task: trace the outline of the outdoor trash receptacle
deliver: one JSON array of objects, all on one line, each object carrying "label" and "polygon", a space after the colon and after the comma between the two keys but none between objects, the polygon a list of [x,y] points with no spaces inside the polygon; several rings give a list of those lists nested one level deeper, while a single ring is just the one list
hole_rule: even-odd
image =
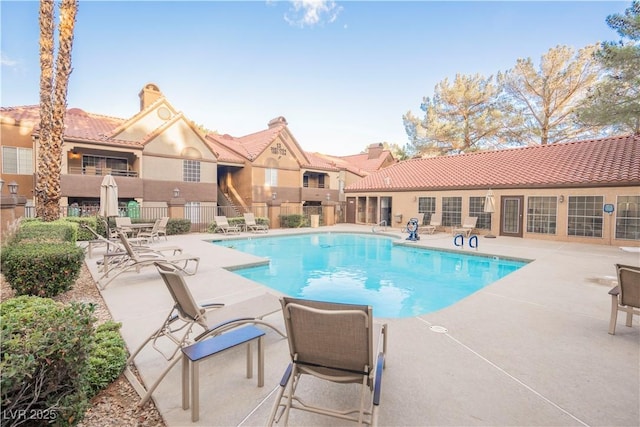
[{"label": "outdoor trash receptacle", "polygon": [[140,207],[138,202],[134,201],[130,201],[127,205],[127,216],[131,218],[136,218],[134,219],[140,218]]},{"label": "outdoor trash receptacle", "polygon": [[320,215],[310,215],[311,227],[313,228],[317,228],[319,227],[319,223]]}]

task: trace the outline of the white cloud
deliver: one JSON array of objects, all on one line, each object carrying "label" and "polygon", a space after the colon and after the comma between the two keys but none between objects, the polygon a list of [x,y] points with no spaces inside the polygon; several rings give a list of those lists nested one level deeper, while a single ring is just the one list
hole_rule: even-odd
[{"label": "white cloud", "polygon": [[10,67],[14,67],[18,65],[18,61],[14,60],[13,60],[5,55],[4,53],[0,52],[0,65]]},{"label": "white cloud", "polygon": [[302,28],[306,26],[310,27],[323,24],[324,22],[333,23],[337,18],[343,7],[337,5],[335,1],[331,0],[291,0],[291,6],[288,12],[285,14],[284,18],[290,25]]}]

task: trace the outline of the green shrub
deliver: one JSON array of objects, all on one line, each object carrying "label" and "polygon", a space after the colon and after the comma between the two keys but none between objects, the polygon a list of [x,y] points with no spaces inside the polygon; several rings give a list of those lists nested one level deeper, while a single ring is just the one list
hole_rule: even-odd
[{"label": "green shrub", "polygon": [[188,234],[191,230],[191,221],[188,219],[175,219],[171,218],[168,222],[167,227],[167,235]]},{"label": "green shrub", "polygon": [[67,221],[63,220],[58,220],[53,222],[31,221],[23,222],[17,232],[13,243],[24,242],[77,242],[78,226]]},{"label": "green shrub", "polygon": [[100,234],[104,236],[104,226],[100,224],[96,219],[96,217],[78,217],[70,216],[64,218],[64,221],[77,225],[77,241],[86,241],[93,240],[94,238],[93,234],[89,231],[80,225],[86,224],[95,230]]},{"label": "green shrub", "polygon": [[90,353],[87,377],[89,390],[89,398],[94,396],[116,379],[123,371],[126,365],[127,355],[125,343],[119,332],[122,323],[109,321],[97,327],[94,336],[94,344]]},{"label": "green shrub", "polygon": [[15,291],[17,295],[32,295],[44,297],[51,297],[67,291],[74,285],[84,261],[84,250],[73,243],[13,243],[3,249],[0,255],[0,266],[7,281]]},{"label": "green shrub", "polygon": [[310,226],[309,219],[303,215],[299,214],[293,214],[289,215],[279,215],[280,223],[282,228],[293,228],[306,227]]},{"label": "green shrub", "polygon": [[21,296],[0,303],[0,341],[2,345],[0,360],[0,382],[2,426],[13,426],[25,422],[25,416],[34,417],[25,425],[46,425],[52,422],[63,426],[76,424],[82,417],[88,406],[86,375],[93,336],[93,306],[74,303],[66,305],[45,298]]}]

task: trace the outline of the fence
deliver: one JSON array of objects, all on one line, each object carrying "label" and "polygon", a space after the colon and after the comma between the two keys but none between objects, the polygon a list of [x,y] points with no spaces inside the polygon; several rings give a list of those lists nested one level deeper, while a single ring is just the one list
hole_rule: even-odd
[{"label": "fence", "polygon": [[[239,215],[233,206],[200,206],[187,204],[184,208],[183,218],[191,220],[191,232],[207,232],[210,224],[214,221],[214,216],[225,216],[230,219]],[[158,218],[169,216],[169,207],[142,207],[138,206],[130,208],[120,208],[120,216],[126,216],[143,221],[151,222]],[[323,206],[287,206],[281,208],[280,215],[303,215],[306,219],[306,223],[309,224],[311,215],[320,215],[320,225],[326,225]],[[81,217],[98,216],[99,206],[76,206],[72,205],[60,207],[60,217]],[[250,209],[256,217],[269,217],[269,206],[259,205]],[[25,217],[36,217],[35,206],[25,206]],[[336,209],[336,222],[344,222],[344,209]]]}]

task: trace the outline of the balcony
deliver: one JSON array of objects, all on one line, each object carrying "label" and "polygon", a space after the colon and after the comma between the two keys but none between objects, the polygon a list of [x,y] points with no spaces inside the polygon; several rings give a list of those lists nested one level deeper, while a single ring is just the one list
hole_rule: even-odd
[{"label": "balcony", "polygon": [[111,168],[102,168],[94,166],[86,166],[84,167],[68,167],[68,174],[73,175],[80,175],[101,176],[108,175],[126,177],[130,177],[135,178],[139,176],[137,171],[117,169]]}]

